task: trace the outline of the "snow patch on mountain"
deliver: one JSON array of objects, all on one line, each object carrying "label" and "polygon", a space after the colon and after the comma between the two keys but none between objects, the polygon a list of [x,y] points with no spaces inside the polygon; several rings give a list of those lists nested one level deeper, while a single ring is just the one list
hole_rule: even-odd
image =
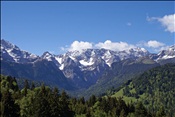
[{"label": "snow patch on mountain", "polygon": [[76,60],[76,58],[72,56],[68,56],[73,60]]},{"label": "snow patch on mountain", "polygon": [[94,64],[93,59],[94,58],[90,58],[89,61],[81,60],[79,61],[81,65],[86,66],[90,66]]},{"label": "snow patch on mountain", "polygon": [[58,68],[61,70],[65,69],[64,68],[64,64],[60,64],[62,65]]},{"label": "snow patch on mountain", "polygon": [[174,58],[175,56],[175,55],[173,56],[164,55],[162,58],[163,59],[167,59]]},{"label": "snow patch on mountain", "polygon": [[61,64],[62,64],[63,58],[59,57],[55,57],[56,60]]}]

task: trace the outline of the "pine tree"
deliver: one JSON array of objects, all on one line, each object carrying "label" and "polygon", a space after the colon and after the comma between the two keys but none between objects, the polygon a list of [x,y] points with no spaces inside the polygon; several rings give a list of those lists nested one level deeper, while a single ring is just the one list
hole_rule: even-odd
[{"label": "pine tree", "polygon": [[69,105],[69,96],[67,95],[65,91],[62,91],[60,99],[61,115],[61,117],[70,117],[74,116],[74,114],[71,110],[70,112]]},{"label": "pine tree", "polygon": [[20,111],[19,105],[15,104],[15,102],[13,98],[12,97],[11,93],[7,90],[10,90],[8,89],[2,93],[1,108],[1,116],[4,117],[19,117],[19,109]]},{"label": "pine tree", "polygon": [[34,106],[35,104],[34,111],[34,116],[36,116],[47,117],[51,115],[50,110],[51,110],[50,105],[48,99],[49,92],[47,91],[45,85],[44,87],[44,83],[41,87],[40,92],[39,90],[38,94],[35,95]]},{"label": "pine tree", "polygon": [[29,85],[28,80],[25,80],[24,84],[24,88],[29,89]]},{"label": "pine tree", "polygon": [[32,90],[34,90],[35,86],[34,82],[32,82],[31,89]]},{"label": "pine tree", "polygon": [[88,106],[90,106],[90,107],[94,105],[96,101],[96,96],[94,95],[92,95],[89,100],[88,102]]},{"label": "pine tree", "polygon": [[51,111],[50,109],[51,113],[50,111],[51,115],[50,117],[61,117],[61,110],[59,98],[60,98],[59,92],[58,88],[54,88],[53,92],[49,100],[50,102],[50,107]]},{"label": "pine tree", "polygon": [[146,109],[141,102],[138,102],[135,108],[135,116],[139,117],[143,117],[147,116],[147,112]]},{"label": "pine tree", "polygon": [[25,79],[24,86],[24,92],[23,93],[25,97],[26,97],[29,87],[28,81],[26,80]]},{"label": "pine tree", "polygon": [[79,99],[79,103],[84,104],[85,104],[85,100],[84,97],[82,97]]},{"label": "pine tree", "polygon": [[118,117],[126,117],[126,113],[124,109],[122,109],[121,113],[120,111],[120,116]]},{"label": "pine tree", "polygon": [[166,116],[165,111],[162,105],[157,112],[156,115],[156,117],[165,117]]}]

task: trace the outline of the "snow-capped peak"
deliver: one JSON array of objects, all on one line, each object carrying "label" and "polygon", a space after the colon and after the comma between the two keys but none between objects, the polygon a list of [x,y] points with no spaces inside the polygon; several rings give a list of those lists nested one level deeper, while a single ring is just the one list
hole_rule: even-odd
[{"label": "snow-capped peak", "polygon": [[170,46],[168,50],[171,51],[175,51],[175,45],[171,46]]},{"label": "snow-capped peak", "polygon": [[37,58],[38,60],[38,56],[22,50],[20,50],[20,48],[13,44],[9,42],[4,40],[3,38],[1,41],[1,49],[2,53],[1,60],[3,60],[15,62],[22,62],[20,63],[29,62],[34,62]]},{"label": "snow-capped peak", "polygon": [[46,53],[45,51],[41,57],[44,59],[47,59],[48,61],[52,61],[52,57],[54,57],[54,55],[53,55],[47,51]]},{"label": "snow-capped peak", "polygon": [[18,49],[20,48],[15,45],[9,42],[4,40],[5,39],[1,39],[1,48],[4,48],[8,50],[11,50],[15,48],[15,49],[20,50]]},{"label": "snow-capped peak", "polygon": [[168,48],[168,49],[160,51],[156,56],[155,59],[155,61],[160,61],[158,60],[166,59],[175,58],[175,45],[171,46]]},{"label": "snow-capped peak", "polygon": [[[81,51],[70,51],[65,54],[65,57],[69,57],[71,59],[75,62],[79,62],[80,64],[78,65],[82,65],[79,67],[82,68],[81,66],[86,67],[91,67],[95,64],[98,64],[96,63],[98,59],[100,59],[106,62],[104,63],[106,64],[110,67],[113,62],[115,62],[129,58],[138,58],[143,56],[147,56],[149,53],[146,49],[142,48],[134,48],[126,51],[115,51],[104,49],[85,49]],[[58,63],[62,64],[60,62]],[[59,60],[60,61],[60,57]],[[63,62],[63,59],[62,60]]]}]

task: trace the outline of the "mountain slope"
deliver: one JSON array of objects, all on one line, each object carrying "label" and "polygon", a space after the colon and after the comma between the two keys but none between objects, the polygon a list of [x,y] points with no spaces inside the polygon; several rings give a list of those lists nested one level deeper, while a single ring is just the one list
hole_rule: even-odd
[{"label": "mountain slope", "polygon": [[165,64],[167,65],[160,66],[152,69],[145,72],[139,76],[129,81],[121,87],[119,91],[116,92],[113,96],[117,97],[119,96],[123,96],[125,100],[129,101],[127,102],[140,100],[140,101],[144,102],[144,105],[153,113],[159,110],[160,106],[162,106],[171,117],[175,111],[175,97],[174,99],[175,93],[175,64]]},{"label": "mountain slope", "polygon": [[[113,63],[110,69],[106,71],[105,72],[98,80],[96,84],[94,85],[93,85],[84,92],[82,94],[83,96],[88,97],[89,94],[93,93],[97,95],[103,94],[104,93],[109,89],[113,87],[116,88],[118,87],[128,80],[129,80],[137,76],[145,71],[154,67],[158,66],[160,65],[155,62],[154,62],[150,64],[146,63],[142,60],[143,61],[136,61],[132,59],[127,59],[122,61],[114,63]],[[145,59],[144,59],[145,61],[147,60]],[[149,60],[148,58],[147,62]]]},{"label": "mountain slope", "polygon": [[65,89],[69,90],[73,90],[74,89],[62,72],[51,62],[46,61],[42,60],[39,61],[39,60],[33,63],[28,63],[24,64],[20,63],[9,62],[2,60],[1,63],[1,74],[7,75],[11,74],[10,75],[15,77],[22,78],[30,79],[36,81],[42,81],[46,83],[54,86],[59,86],[57,87]]}]

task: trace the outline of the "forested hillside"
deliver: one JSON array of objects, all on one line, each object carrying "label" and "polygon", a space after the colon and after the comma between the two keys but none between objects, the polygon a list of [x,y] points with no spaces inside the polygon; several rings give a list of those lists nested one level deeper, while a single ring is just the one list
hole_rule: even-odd
[{"label": "forested hillside", "polygon": [[150,113],[154,113],[155,114],[163,108],[168,116],[173,116],[175,111],[175,64],[165,64],[167,65],[160,66],[152,69],[145,72],[141,75],[133,79],[128,81],[124,86],[120,88],[120,90],[113,94],[113,97],[123,96],[125,101],[130,102],[130,101],[135,102],[139,101],[143,102],[144,106],[147,108]]},{"label": "forested hillside", "polygon": [[[127,103],[120,97],[117,98],[108,96],[104,97],[97,97],[93,95],[87,100],[84,99],[84,97],[77,99],[78,98],[69,97],[64,91],[60,92],[57,88],[52,89],[47,86],[43,85],[39,87],[35,87],[33,83],[30,87],[27,81],[25,81],[25,85],[23,89],[20,90],[17,83],[15,78],[8,76],[2,76],[1,74],[1,91],[0,95],[1,101],[1,109],[0,113],[2,117],[120,117],[130,117],[134,116],[147,117],[155,117],[154,113],[150,113],[144,106],[142,102],[132,103]],[[161,117],[165,115],[165,113],[163,109],[158,111],[159,112]]]}]

